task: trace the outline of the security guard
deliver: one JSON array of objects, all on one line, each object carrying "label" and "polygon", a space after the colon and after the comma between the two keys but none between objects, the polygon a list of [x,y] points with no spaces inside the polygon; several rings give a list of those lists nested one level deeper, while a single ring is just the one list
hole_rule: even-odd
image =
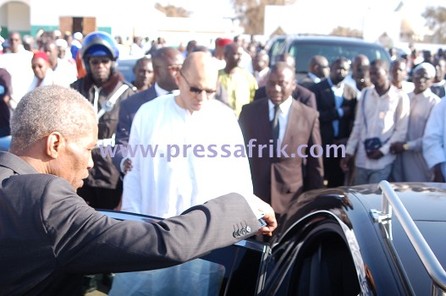
[{"label": "security guard", "polygon": [[116,61],[120,55],[116,44],[112,36],[104,32],[97,31],[89,34],[84,38],[81,50],[81,56],[87,73],[85,77],[79,79],[70,86],[77,90],[92,103],[97,113],[98,127],[98,147],[92,151],[94,166],[90,171],[88,178],[84,181],[84,185],[78,190],[78,194],[86,200],[89,205],[95,208],[108,209],[113,209],[119,206],[122,193],[122,182],[119,172],[113,164],[110,155],[104,155],[105,147],[114,147],[114,140],[118,119],[120,102],[135,93],[136,89],[129,83],[125,81],[123,77],[116,69]]}]

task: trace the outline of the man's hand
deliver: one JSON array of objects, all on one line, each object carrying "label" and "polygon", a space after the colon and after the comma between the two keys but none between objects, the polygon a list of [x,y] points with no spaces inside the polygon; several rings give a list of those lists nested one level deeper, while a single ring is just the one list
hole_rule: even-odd
[{"label": "man's hand", "polygon": [[273,208],[267,203],[266,203],[259,198],[255,196],[254,195],[256,206],[259,212],[263,213],[263,215],[262,219],[265,221],[266,225],[260,228],[258,232],[261,234],[268,236],[272,236],[272,232],[277,228],[277,222]]},{"label": "man's hand", "polygon": [[393,154],[399,154],[405,151],[404,146],[405,143],[403,142],[395,142],[391,144],[390,148],[390,152]]},{"label": "man's hand", "polygon": [[345,157],[340,160],[340,166],[343,172],[347,173],[350,169],[352,164],[353,156],[349,154],[346,154]]},{"label": "man's hand", "polygon": [[125,174],[132,170],[132,163],[130,159],[128,158],[124,160],[123,165],[123,170],[124,174]]},{"label": "man's hand", "polygon": [[374,150],[372,151],[368,153],[367,152],[367,157],[371,159],[377,160],[384,156],[384,154],[379,150]]}]

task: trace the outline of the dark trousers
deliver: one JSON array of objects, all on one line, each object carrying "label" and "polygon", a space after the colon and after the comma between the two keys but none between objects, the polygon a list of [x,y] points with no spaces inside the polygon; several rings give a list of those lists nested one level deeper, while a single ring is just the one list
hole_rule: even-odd
[{"label": "dark trousers", "polygon": [[341,168],[340,165],[340,161],[341,157],[328,157],[324,159],[324,178],[327,182],[327,186],[328,188],[332,188],[345,185],[344,184],[344,173]]},{"label": "dark trousers", "polygon": [[77,192],[90,206],[96,209],[114,209],[120,204],[123,188],[121,180],[116,189],[101,188],[97,187],[92,187],[88,185],[84,184],[84,186],[78,189]]}]

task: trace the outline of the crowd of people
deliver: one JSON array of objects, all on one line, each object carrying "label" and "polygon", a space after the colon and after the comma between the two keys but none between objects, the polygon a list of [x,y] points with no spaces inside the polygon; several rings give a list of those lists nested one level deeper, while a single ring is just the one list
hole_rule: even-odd
[{"label": "crowd of people", "polygon": [[[137,39],[131,47],[134,53],[141,56],[134,65],[135,81],[126,81],[116,67],[123,44],[108,33],[97,31],[87,35],[63,36],[54,32],[42,32],[35,45],[24,46],[20,33],[12,32],[0,58],[0,146],[5,151],[13,134],[11,151],[19,156],[28,154],[32,140],[13,132],[27,125],[17,121],[29,111],[20,102],[52,95],[51,90],[59,96],[75,96],[72,89],[91,106],[95,121],[89,128],[97,137],[97,143],[87,150],[92,153],[92,161],[81,185],[72,186],[92,209],[116,209],[168,218],[179,215],[189,208],[234,191],[246,197],[253,194],[271,206],[279,218],[300,194],[310,189],[376,183],[382,180],[424,182],[433,181],[444,182],[446,175],[446,141],[445,100],[440,99],[446,95],[446,56],[440,51],[419,61],[408,56],[393,57],[390,65],[379,59],[371,61],[361,53],[352,62],[343,56],[329,62],[325,56],[315,55],[308,63],[308,73],[302,80],[296,78],[294,57],[284,53],[272,64],[266,51],[260,44],[243,42],[240,38],[216,38],[214,48],[209,48],[191,40],[185,49],[167,46],[162,38],[146,49]],[[54,145],[66,141],[63,131],[51,130]],[[121,276],[117,275],[111,294],[128,289],[119,286]],[[68,104],[70,108],[87,108],[76,102]],[[172,273],[168,270],[159,270],[167,276]],[[267,240],[266,236],[259,235],[256,239]],[[59,170],[48,172],[61,176]],[[63,104],[58,97],[54,104]],[[83,116],[76,124],[82,125]],[[52,113],[49,104],[47,112]]]}]

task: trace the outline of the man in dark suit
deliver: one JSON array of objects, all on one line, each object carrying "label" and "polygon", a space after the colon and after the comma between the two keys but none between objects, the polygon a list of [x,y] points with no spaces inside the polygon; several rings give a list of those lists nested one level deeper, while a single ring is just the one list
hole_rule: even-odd
[{"label": "man in dark suit", "polygon": [[[345,58],[337,58],[330,66],[330,73],[329,77],[312,86],[311,90],[316,94],[317,107],[319,114],[320,127],[322,142],[324,149],[324,175],[327,182],[327,187],[335,187],[344,185],[344,174],[340,167],[341,153],[345,146],[353,126],[357,97],[356,89],[342,82],[348,74],[350,67],[350,62]],[[338,154],[333,150],[327,149],[327,145],[334,145],[340,148],[335,148]]]},{"label": "man in dark suit", "polygon": [[[315,109],[317,108],[315,95],[311,91],[304,87],[298,84],[296,79],[295,88],[292,93],[292,97],[296,100],[310,107]],[[288,54],[282,54],[277,57],[277,62],[281,61],[286,63],[295,69],[295,61],[294,57]],[[254,100],[255,100],[267,97],[266,91],[266,87],[262,86],[257,89],[254,96]]]},{"label": "man in dark suit", "polygon": [[[304,104],[305,105],[314,109],[317,109],[316,99],[314,93],[302,86],[296,83],[295,89],[292,93],[292,97],[296,100]],[[266,91],[266,87],[264,86],[257,89],[254,96],[254,100],[262,99],[263,98],[267,97]]]},{"label": "man in dark suit", "polygon": [[311,58],[309,64],[308,73],[299,81],[300,85],[308,89],[309,89],[313,86],[329,76],[329,63],[326,57],[321,55],[316,55]]},{"label": "man in dark suit", "polygon": [[[0,152],[0,225],[4,226],[0,232],[0,265],[3,271],[0,275],[0,295],[81,295],[82,274],[139,270],[160,268],[177,264],[202,255],[213,249],[223,247],[253,234],[258,229],[268,235],[277,226],[271,206],[252,196],[244,197],[235,193],[220,197],[186,211],[180,216],[167,219],[157,223],[139,223],[111,219],[94,210],[76,193],[93,164],[91,152],[96,145],[98,136],[97,117],[92,105],[75,90],[53,85],[40,87],[26,95],[19,103],[12,117],[11,126],[12,139],[10,152]],[[262,213],[267,226],[261,227],[258,220]],[[57,112],[47,112],[56,106]]]},{"label": "man in dark suit", "polygon": [[[145,103],[159,96],[170,93],[178,88],[176,83],[175,76],[180,69],[183,63],[183,56],[177,49],[170,47],[162,47],[154,52],[152,60],[155,76],[155,84],[146,90],[135,94],[131,96],[120,104],[119,118],[116,135],[116,144],[121,145],[127,145],[134,116],[140,107]],[[131,161],[127,157],[124,161],[120,148],[117,152],[113,159],[113,162],[122,173],[126,173],[131,167]]]},{"label": "man in dark suit", "polygon": [[265,201],[271,204],[276,213],[282,214],[292,201],[296,199],[305,190],[320,188],[323,186],[323,168],[322,159],[313,153],[321,143],[318,116],[317,111],[293,99],[291,95],[295,86],[295,76],[294,69],[284,62],[277,62],[271,69],[268,77],[266,87],[267,97],[255,101],[243,107],[239,121],[245,140],[249,157],[254,189],[254,193]]}]

